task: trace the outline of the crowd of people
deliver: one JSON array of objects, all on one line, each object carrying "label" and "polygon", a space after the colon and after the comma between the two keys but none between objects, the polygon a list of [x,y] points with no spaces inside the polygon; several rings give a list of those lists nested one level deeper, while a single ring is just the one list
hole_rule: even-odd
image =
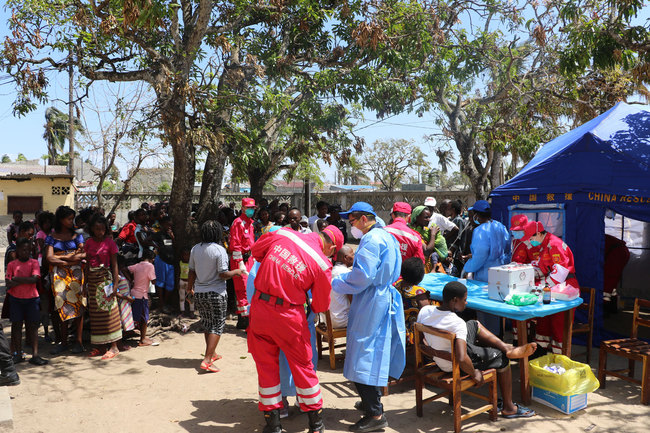
[{"label": "crowd of people", "polygon": [[[49,328],[54,330],[52,354],[85,352],[84,327],[90,325],[90,355],[109,360],[131,347],[124,338],[136,335],[139,347],[158,344],[146,335],[151,307],[165,314],[183,314],[192,317],[198,311],[205,338],[205,354],[199,366],[203,371],[217,373],[217,348],[229,313],[238,315],[236,327],[247,331],[248,345],[258,372],[259,409],[265,414],[265,433],[282,432],[280,420],[288,415],[288,396],[295,396],[300,409],[308,415],[310,432],[324,432],[321,394],[316,371],[315,325],[328,310],[334,327],[347,327],[346,353],[343,375],[354,384],[361,399],[355,406],[365,415],[350,427],[351,431],[375,431],[388,426],[380,399],[389,377],[399,378],[404,370],[406,345],[413,343],[412,325],[415,321],[453,331],[464,344],[458,346],[461,368],[480,384],[482,368],[497,368],[503,402],[500,413],[507,418],[532,416],[535,412],[512,401],[509,359],[522,358],[543,347],[557,352],[562,343],[554,316],[538,322],[536,342],[519,347],[501,342],[493,317],[479,315],[477,320],[466,321],[467,288],[456,281],[443,289],[443,303],[435,305],[420,284],[426,273],[435,272],[487,281],[487,268],[514,261],[534,264],[539,282],[577,285],[571,250],[537,222],[516,214],[509,229],[491,218],[489,202],[480,199],[467,210],[460,201],[445,200],[438,204],[432,196],[421,203],[394,202],[388,223],[382,220],[369,203],[356,202],[346,212],[340,206],[318,201],[315,214],[308,217],[285,203],[244,198],[240,207],[221,205],[214,218],[202,223],[197,231],[201,236],[185,248],[178,248],[167,203],[147,204],[129,213],[128,222],[121,227],[114,213],[106,215],[103,209],[91,207],[78,212],[63,205],[53,212],[39,212],[33,221],[23,221],[22,212],[14,212],[14,222],[7,229],[8,246],[5,261],[7,292],[2,315],[12,322],[11,342],[0,336],[0,386],[20,383],[13,364],[25,361],[22,340],[23,323],[32,353],[29,363],[40,366],[49,362],[38,353],[38,329],[42,324],[46,341],[51,339]],[[356,251],[348,242],[348,233],[359,242]],[[442,351],[441,342],[432,340],[427,343]],[[440,369],[450,368],[441,360]]]}]

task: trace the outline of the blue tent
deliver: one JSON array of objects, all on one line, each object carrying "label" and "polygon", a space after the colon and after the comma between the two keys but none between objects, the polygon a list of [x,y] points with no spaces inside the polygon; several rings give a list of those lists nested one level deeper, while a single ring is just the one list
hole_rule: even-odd
[{"label": "blue tent", "polygon": [[544,213],[556,219],[562,236],[574,253],[577,278],[581,285],[597,288],[596,308],[595,341],[601,341],[605,213],[608,208],[621,215],[638,220],[650,222],[650,106],[619,103],[608,111],[577,128],[545,144],[531,161],[511,180],[491,192],[493,217],[508,226],[511,214],[523,211]]}]

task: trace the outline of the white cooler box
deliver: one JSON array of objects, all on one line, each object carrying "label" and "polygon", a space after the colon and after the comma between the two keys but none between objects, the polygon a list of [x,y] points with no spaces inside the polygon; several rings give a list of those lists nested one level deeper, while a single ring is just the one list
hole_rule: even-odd
[{"label": "white cooler box", "polygon": [[488,297],[493,300],[502,301],[511,293],[529,293],[534,286],[534,271],[532,265],[526,264],[511,263],[511,264],[488,268]]}]

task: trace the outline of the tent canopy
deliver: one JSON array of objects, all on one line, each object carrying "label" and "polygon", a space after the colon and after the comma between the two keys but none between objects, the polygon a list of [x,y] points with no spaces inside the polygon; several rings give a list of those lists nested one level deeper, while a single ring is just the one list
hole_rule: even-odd
[{"label": "tent canopy", "polygon": [[545,144],[531,161],[514,177],[507,183],[496,188],[491,195],[493,197],[540,192],[565,193],[591,193],[606,194],[610,196],[592,196],[593,201],[602,201],[617,212],[635,219],[650,221],[650,106],[619,103],[611,109],[579,127]]}]

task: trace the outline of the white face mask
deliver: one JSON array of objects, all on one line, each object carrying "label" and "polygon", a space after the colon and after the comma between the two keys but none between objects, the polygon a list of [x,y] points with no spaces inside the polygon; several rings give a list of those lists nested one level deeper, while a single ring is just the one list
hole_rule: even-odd
[{"label": "white face mask", "polygon": [[356,239],[362,239],[360,238],[364,235],[363,234],[362,230],[361,230],[356,227],[352,226],[351,229],[351,235]]}]

